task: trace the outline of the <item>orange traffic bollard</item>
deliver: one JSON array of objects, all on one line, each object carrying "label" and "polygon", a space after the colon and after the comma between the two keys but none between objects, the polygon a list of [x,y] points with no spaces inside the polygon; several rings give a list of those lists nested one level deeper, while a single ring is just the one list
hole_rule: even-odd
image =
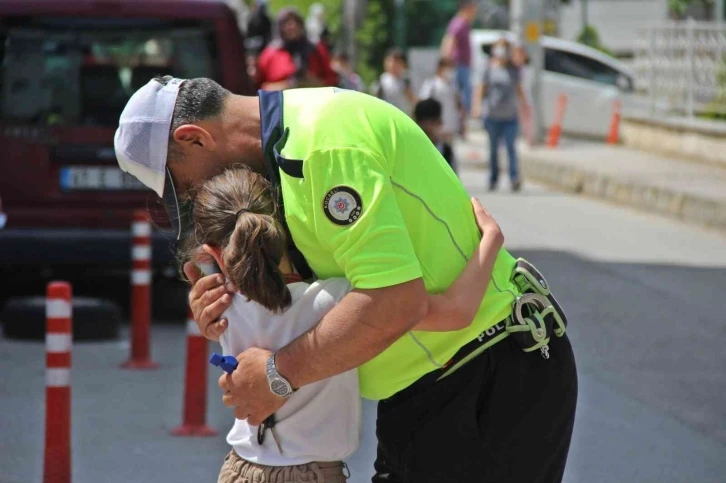
[{"label": "orange traffic bollard", "polygon": [[159,367],[157,363],[151,360],[150,355],[151,294],[151,224],[146,212],[141,209],[134,212],[132,224],[132,259],[131,282],[131,352],[130,359],[122,364],[122,368],[135,369],[152,369]]},{"label": "orange traffic bollard", "polygon": [[567,97],[564,93],[558,96],[554,121],[548,133],[547,146],[553,148],[558,146],[560,137],[562,132],[562,125],[564,118],[565,111],[567,103]]},{"label": "orange traffic bollard", "polygon": [[71,394],[70,379],[72,336],[72,324],[71,287],[68,282],[50,282],[47,287],[46,310],[46,414],[43,483],[71,483]]},{"label": "orange traffic bollard", "polygon": [[207,378],[208,365],[208,341],[202,336],[190,310],[187,321],[187,346],[183,418],[182,425],[172,430],[172,434],[178,436],[212,436],[217,434],[215,430],[205,424],[206,410]]},{"label": "orange traffic bollard", "polygon": [[619,100],[615,100],[613,103],[613,113],[609,133],[607,139],[607,144],[617,144],[619,141],[619,129],[621,118],[621,104]]}]

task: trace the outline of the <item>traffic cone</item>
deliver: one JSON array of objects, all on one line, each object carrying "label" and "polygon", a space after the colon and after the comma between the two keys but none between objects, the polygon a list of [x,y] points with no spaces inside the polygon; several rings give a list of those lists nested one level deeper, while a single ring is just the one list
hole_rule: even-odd
[{"label": "traffic cone", "polygon": [[562,131],[562,125],[564,118],[565,111],[567,103],[567,96],[563,93],[558,96],[554,121],[548,133],[547,146],[551,148],[554,148],[558,146]]},{"label": "traffic cone", "polygon": [[613,103],[613,111],[611,123],[609,132],[608,136],[606,140],[608,144],[614,145],[619,143],[619,128],[621,117],[621,104],[619,100],[615,100]]}]

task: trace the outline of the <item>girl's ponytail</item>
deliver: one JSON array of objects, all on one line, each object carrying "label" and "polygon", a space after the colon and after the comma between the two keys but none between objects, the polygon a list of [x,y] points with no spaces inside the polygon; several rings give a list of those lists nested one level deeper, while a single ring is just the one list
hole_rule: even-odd
[{"label": "girl's ponytail", "polygon": [[233,232],[223,252],[223,258],[229,278],[244,295],[274,312],[279,312],[291,304],[291,296],[279,267],[283,255],[286,249],[285,232],[273,216],[245,210],[238,214]]},{"label": "girl's ponytail", "polygon": [[221,250],[227,276],[243,295],[274,312],[279,312],[291,305],[291,296],[279,267],[287,247],[285,231],[277,219],[278,215],[270,184],[265,178],[243,166],[230,168],[201,185],[194,198],[193,219],[194,223],[192,232],[182,246],[179,257],[180,267],[187,261],[199,262],[202,255],[201,245],[207,244]]}]

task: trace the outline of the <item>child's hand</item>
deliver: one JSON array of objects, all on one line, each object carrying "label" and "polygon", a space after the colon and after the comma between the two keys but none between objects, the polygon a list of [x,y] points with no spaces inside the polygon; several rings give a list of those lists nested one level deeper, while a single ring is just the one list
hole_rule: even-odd
[{"label": "child's hand", "polygon": [[486,210],[478,199],[473,197],[471,200],[477,224],[482,234],[482,240],[486,240],[490,243],[494,243],[499,248],[503,245],[504,237],[502,232],[497,222]]}]

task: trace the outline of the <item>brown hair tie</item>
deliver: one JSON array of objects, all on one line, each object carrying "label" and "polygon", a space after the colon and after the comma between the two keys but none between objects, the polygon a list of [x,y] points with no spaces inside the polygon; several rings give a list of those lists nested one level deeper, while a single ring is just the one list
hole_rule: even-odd
[{"label": "brown hair tie", "polygon": [[241,214],[251,212],[247,209],[245,208],[241,208],[243,209],[238,210],[235,215],[236,219],[239,218],[240,213]]}]

